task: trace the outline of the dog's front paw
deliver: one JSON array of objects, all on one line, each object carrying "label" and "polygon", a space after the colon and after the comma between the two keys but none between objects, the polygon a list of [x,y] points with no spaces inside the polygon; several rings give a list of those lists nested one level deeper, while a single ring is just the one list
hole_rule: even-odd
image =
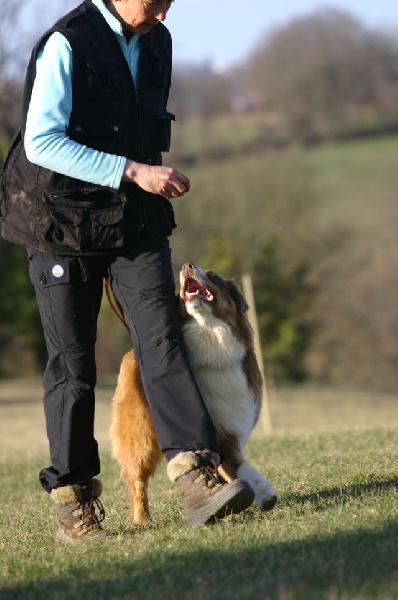
[{"label": "dog's front paw", "polygon": [[255,498],[255,501],[259,507],[259,508],[262,512],[266,512],[272,510],[276,506],[278,499],[277,494],[272,495],[265,498],[263,497],[260,499]]},{"label": "dog's front paw", "polygon": [[258,506],[261,511],[264,512],[272,510],[276,506],[278,499],[277,493],[269,482],[265,478],[261,476],[257,476],[254,481],[255,498],[255,502]]}]

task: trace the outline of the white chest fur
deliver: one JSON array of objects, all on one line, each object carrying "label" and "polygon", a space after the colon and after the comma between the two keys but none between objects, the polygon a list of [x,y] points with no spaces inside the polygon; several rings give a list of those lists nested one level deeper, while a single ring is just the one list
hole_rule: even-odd
[{"label": "white chest fur", "polygon": [[184,339],[191,368],[204,400],[215,426],[220,423],[224,429],[235,434],[239,438],[241,449],[246,442],[254,424],[256,412],[254,401],[248,386],[247,380],[242,367],[242,361],[245,355],[245,349],[227,324],[208,313],[198,320],[193,319],[183,326]]}]

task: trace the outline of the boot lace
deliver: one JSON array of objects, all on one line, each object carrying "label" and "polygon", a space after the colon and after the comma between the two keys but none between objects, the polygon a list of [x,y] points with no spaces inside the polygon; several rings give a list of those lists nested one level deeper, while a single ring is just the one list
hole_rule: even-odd
[{"label": "boot lace", "polygon": [[205,481],[207,487],[212,488],[216,487],[220,485],[224,485],[225,481],[219,474],[217,470],[217,464],[212,460],[202,465],[200,471],[204,477]]},{"label": "boot lace", "polygon": [[[80,525],[81,529],[78,534],[79,535],[95,530],[101,529],[100,523],[105,519],[105,510],[101,502],[98,498],[91,496],[88,501],[82,503],[81,508],[81,521]],[[100,514],[98,515],[96,513],[96,508]]]}]

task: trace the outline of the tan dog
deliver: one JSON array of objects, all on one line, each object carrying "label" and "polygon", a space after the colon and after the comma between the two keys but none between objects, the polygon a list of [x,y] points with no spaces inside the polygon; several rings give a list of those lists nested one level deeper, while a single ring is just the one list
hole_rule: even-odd
[{"label": "tan dog", "polygon": [[[255,492],[255,502],[262,511],[273,509],[278,496],[267,480],[248,464],[243,456],[242,451],[259,416],[262,396],[262,379],[253,348],[253,333],[246,316],[247,305],[239,289],[232,281],[224,279],[212,271],[203,272],[198,266],[184,263],[180,273],[181,320],[184,342],[187,350],[190,366],[216,429],[219,447],[224,459],[218,470],[227,482],[239,478],[248,482]],[[120,464],[122,475],[130,491],[132,522],[139,524],[151,521],[148,500],[148,479],[154,473],[162,455],[157,445],[155,432],[142,384],[138,366],[131,351],[123,358],[112,406],[111,440],[113,455]]]}]

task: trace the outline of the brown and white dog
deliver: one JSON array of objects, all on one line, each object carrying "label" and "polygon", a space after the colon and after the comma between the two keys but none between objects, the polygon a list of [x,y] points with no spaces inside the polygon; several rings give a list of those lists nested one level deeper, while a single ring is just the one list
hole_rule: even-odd
[{"label": "brown and white dog", "polygon": [[[216,429],[219,447],[224,460],[218,469],[221,476],[228,481],[240,478],[248,482],[255,492],[255,502],[263,512],[272,509],[277,502],[277,495],[270,483],[245,460],[242,451],[257,421],[261,407],[263,382],[253,348],[253,332],[246,316],[247,304],[239,289],[232,281],[224,279],[212,271],[204,271],[192,264],[183,264],[180,274],[180,290],[182,331],[191,369]],[[120,464],[122,475],[130,491],[131,505],[131,518],[134,523],[144,523],[151,520],[148,501],[148,479],[154,473],[162,455],[157,445],[155,432],[142,384],[138,366],[131,350],[123,359],[113,400],[112,409],[111,440],[113,456]]]}]

